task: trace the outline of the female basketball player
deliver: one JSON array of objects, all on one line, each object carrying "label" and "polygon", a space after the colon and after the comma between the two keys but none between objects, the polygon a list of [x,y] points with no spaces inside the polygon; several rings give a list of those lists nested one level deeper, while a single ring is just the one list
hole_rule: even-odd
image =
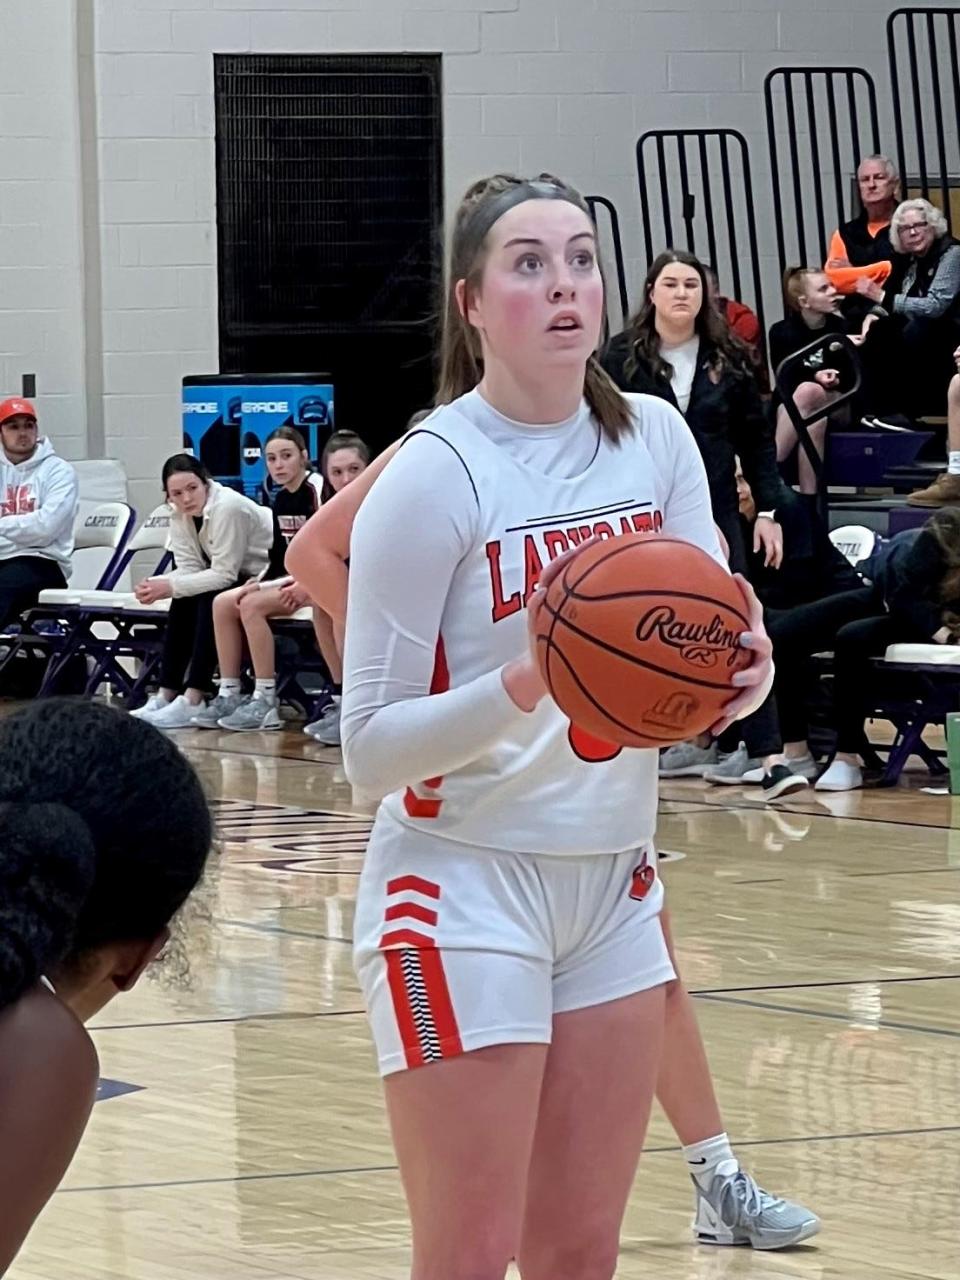
[{"label": "female basketball player", "polygon": [[[220,677],[218,696],[194,716],[192,723],[197,727],[247,731],[273,730],[282,728],[276,694],[275,639],[268,619],[289,616],[311,602],[307,593],[285,573],[284,554],[295,533],[319,507],[324,480],[310,470],[306,445],[300,433],[292,427],[280,427],[270,434],[263,449],[267,470],[278,489],[272,500],[273,541],[264,575],[218,595],[213,602],[213,620]],[[252,698],[243,697],[240,679],[245,639],[255,675],[255,690]]]},{"label": "female basketball player", "polygon": [[37,702],[0,720],[0,1134],[0,1275],[5,1274],[31,1226],[60,1181],[79,1145],[97,1090],[100,1063],[83,1024],[119,992],[129,990],[167,942],[169,924],[201,876],[213,836],[211,816],[197,775],[171,742],[150,725],[102,705],[77,699]]},{"label": "female basketball player", "polygon": [[[617,753],[572,731],[545,693],[524,639],[522,597],[534,619],[541,601],[532,584],[547,558],[604,521],[590,514],[616,504],[718,552],[701,461],[685,429],[669,407],[642,399],[631,406],[606,383],[591,358],[599,333],[603,297],[592,227],[580,197],[554,180],[531,184],[498,177],[473,189],[457,216],[440,401],[450,403],[412,433],[364,506],[355,531],[352,565],[364,588],[350,593],[344,758],[355,785],[388,796],[377,818],[358,904],[357,956],[378,1043],[394,1133],[414,1222],[414,1277],[500,1277],[516,1251],[525,1277],[612,1276],[619,1224],[642,1139],[654,1083],[667,982],[674,976],[657,916],[662,892],[653,870],[654,753]],[[759,652],[732,715],[749,709],[769,674],[763,635],[747,640]],[[289,568],[316,590],[309,524],[287,555]],[[638,790],[644,797],[642,821],[634,820]],[[408,515],[430,510],[429,522]]]}]

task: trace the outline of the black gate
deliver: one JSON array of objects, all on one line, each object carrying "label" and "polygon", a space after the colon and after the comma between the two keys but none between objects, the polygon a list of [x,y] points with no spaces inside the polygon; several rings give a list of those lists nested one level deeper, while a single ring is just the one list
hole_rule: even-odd
[{"label": "black gate", "polygon": [[[728,129],[706,130],[649,131],[638,139],[636,150],[643,230],[647,267],[665,248],[686,249],[714,267],[719,277],[722,292],[753,307],[765,332],[762,286],[753,183],[748,143],[741,133]],[[659,192],[659,208],[655,208],[650,191]]]},{"label": "black gate", "polygon": [[951,207],[951,191],[960,184],[960,65],[958,33],[960,8],[913,8],[895,10],[887,21],[887,40],[896,133],[897,157],[905,191],[916,190],[943,209],[952,233],[957,220]]},{"label": "black gate", "polygon": [[[859,211],[854,181],[861,159],[881,151],[876,86],[869,73],[857,67],[782,67],[771,71],[765,79],[764,91],[778,255],[781,274],[789,262],[809,266],[825,262],[828,241],[832,231]],[[787,152],[787,164],[781,159],[781,149]]]},{"label": "black gate", "polygon": [[[603,247],[608,238],[612,250],[622,322],[626,322],[629,312],[629,301],[619,216],[615,204],[605,196],[592,195],[585,198]],[[609,226],[608,236],[603,236],[597,212],[601,209],[605,212]],[[603,257],[608,269],[610,264],[610,255],[604,251]],[[607,319],[609,323],[610,295],[608,287]]]}]

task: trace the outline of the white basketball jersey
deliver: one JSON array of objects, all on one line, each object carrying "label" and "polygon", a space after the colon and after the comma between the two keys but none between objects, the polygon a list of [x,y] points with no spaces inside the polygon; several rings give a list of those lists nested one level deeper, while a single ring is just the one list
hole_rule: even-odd
[{"label": "white basketball jersey", "polygon": [[[698,543],[722,562],[713,525],[703,465],[683,419],[670,405],[651,397],[632,396],[637,429],[616,444],[600,433],[594,456],[582,473],[565,479],[536,472],[488,439],[456,403],[436,411],[418,430],[442,439],[459,457],[471,480],[479,511],[478,536],[454,574],[442,617],[432,693],[461,686],[523,655],[527,644],[526,603],[545,563],[594,534],[609,540],[627,533],[663,531]],[[657,751],[620,749],[574,729],[549,695],[487,754],[445,777],[429,779],[385,798],[384,810],[401,823],[474,846],[543,854],[576,855],[619,852],[645,844],[654,836],[657,799]]]}]

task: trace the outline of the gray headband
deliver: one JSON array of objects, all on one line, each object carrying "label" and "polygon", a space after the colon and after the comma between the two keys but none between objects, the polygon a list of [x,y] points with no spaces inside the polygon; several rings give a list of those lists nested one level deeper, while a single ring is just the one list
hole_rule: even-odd
[{"label": "gray headband", "polygon": [[468,241],[474,241],[477,245],[482,244],[492,227],[508,210],[526,201],[544,199],[565,201],[582,210],[584,205],[581,199],[569,189],[550,182],[538,180],[525,180],[515,184],[488,200],[479,202],[468,219],[465,229]]}]

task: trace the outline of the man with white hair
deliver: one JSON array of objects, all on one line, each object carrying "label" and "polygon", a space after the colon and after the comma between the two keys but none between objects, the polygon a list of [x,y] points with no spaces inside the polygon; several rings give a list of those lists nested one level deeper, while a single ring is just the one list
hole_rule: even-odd
[{"label": "man with white hair", "polygon": [[862,209],[858,216],[835,231],[831,240],[825,271],[840,294],[848,295],[858,293],[858,282],[864,281],[884,287],[892,274],[893,252],[889,237],[889,226],[900,199],[900,179],[895,166],[889,157],[874,155],[864,159],[858,167],[857,178]]}]

